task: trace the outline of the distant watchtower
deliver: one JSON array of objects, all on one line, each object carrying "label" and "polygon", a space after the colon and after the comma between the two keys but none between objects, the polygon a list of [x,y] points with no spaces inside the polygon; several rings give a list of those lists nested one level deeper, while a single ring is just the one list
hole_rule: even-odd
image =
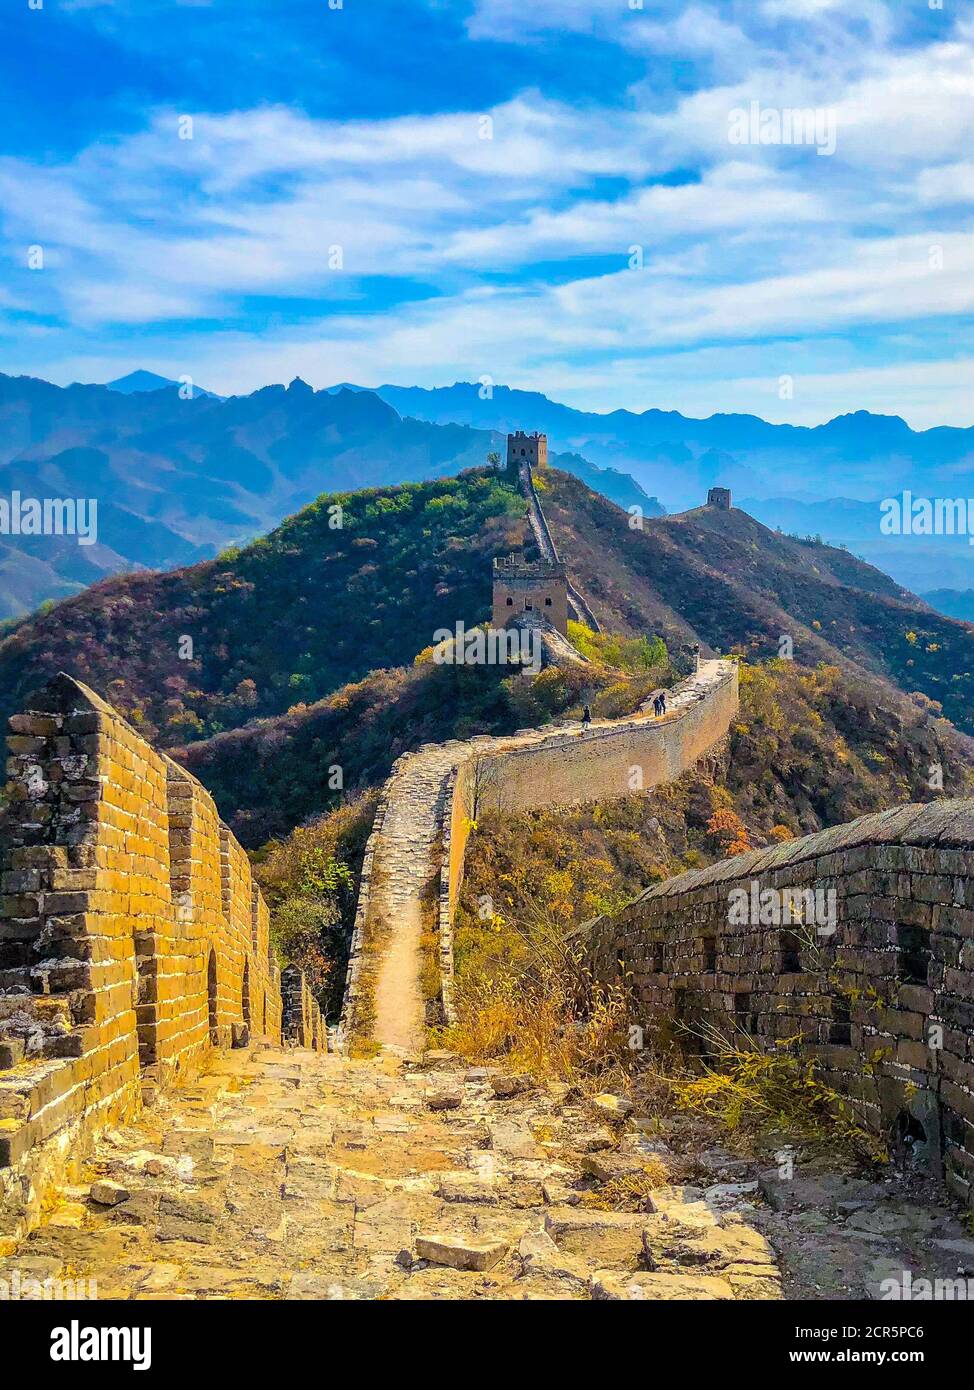
[{"label": "distant watchtower", "polygon": [[545,434],[537,432],[528,434],[521,430],[507,436],[507,469],[515,474],[520,466],[526,463],[531,469],[544,468],[547,464],[547,438]]},{"label": "distant watchtower", "polygon": [[546,620],[562,635],[567,635],[568,610],[567,589],[567,577],[564,565],[545,561],[526,563],[518,553],[503,557],[495,557],[493,564],[493,603],[492,624],[493,628],[503,628],[514,618],[532,617]]},{"label": "distant watchtower", "polygon": [[727,510],[731,510],[731,490],[718,487],[712,487],[708,492],[707,505],[718,509]]}]

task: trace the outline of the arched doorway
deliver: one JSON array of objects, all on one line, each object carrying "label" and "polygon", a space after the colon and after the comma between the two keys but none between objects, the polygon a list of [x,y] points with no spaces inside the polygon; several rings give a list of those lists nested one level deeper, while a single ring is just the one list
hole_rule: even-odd
[{"label": "arched doorway", "polygon": [[209,1025],[210,1040],[213,1046],[219,1046],[218,1011],[217,968],[215,951],[211,948],[208,961],[207,976]]}]

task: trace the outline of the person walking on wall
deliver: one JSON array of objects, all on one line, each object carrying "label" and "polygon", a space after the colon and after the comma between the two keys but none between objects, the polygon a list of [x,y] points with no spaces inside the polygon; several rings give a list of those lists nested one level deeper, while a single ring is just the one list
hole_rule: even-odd
[{"label": "person walking on wall", "polygon": [[589,728],[591,723],[591,715],[589,706],[586,704],[583,709],[582,722],[582,726],[583,732]]},{"label": "person walking on wall", "polygon": [[660,708],[660,712],[661,716],[667,714],[665,691],[661,691],[659,696]]}]

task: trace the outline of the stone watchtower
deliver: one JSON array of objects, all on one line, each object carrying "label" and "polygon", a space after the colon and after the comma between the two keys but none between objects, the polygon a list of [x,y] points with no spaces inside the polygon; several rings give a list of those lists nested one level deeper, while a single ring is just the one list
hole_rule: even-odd
[{"label": "stone watchtower", "polygon": [[731,509],[731,490],[719,487],[711,487],[708,492],[707,505],[718,509],[727,510]]},{"label": "stone watchtower", "polygon": [[515,474],[523,463],[533,469],[544,468],[547,464],[547,438],[545,434],[537,432],[528,435],[523,430],[519,430],[507,436],[507,469]]},{"label": "stone watchtower", "polygon": [[567,635],[568,610],[567,577],[564,564],[545,561],[526,563],[518,553],[495,558],[493,564],[493,601],[492,624],[493,628],[503,628],[514,618],[532,617],[547,620],[561,635]]}]

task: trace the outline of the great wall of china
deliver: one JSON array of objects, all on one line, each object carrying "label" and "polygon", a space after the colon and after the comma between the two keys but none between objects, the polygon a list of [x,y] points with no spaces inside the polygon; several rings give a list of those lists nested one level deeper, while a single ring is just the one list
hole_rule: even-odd
[{"label": "great wall of china", "polygon": [[974,1177],[974,801],[941,799],[924,805],[907,805],[786,843],[732,858],[654,885],[619,913],[590,922],[577,936],[596,979],[623,984],[632,997],[633,1016],[651,1030],[654,1021],[679,1020],[698,1037],[739,1031],[766,1049],[796,1038],[804,1056],[815,1057],[832,1087],[849,1100],[857,1120],[874,1133],[910,1149],[913,1161],[945,1180],[953,1195],[970,1204]]},{"label": "great wall of china", "polygon": [[[192,1103],[211,1072],[224,1110],[243,1066],[270,1093],[285,1074],[268,1048],[293,1048],[295,1086],[337,1087],[345,1105],[374,1085],[394,1108],[401,1100],[368,1064],[346,1057],[349,1041],[366,1038],[409,1064],[423,1052],[427,1005],[448,1022],[454,1017],[452,929],[469,833],[484,809],[521,812],[638,794],[680,777],[727,735],[739,707],[737,662],[705,660],[670,693],[665,717],[647,715],[424,746],[398,759],[382,793],[363,863],[341,1021],[330,1038],[300,970],[278,968],[271,945],[269,915],[243,850],[219,819],[211,796],[189,773],[150,746],[95,693],[62,674],[11,722],[0,907],[0,1257],[37,1224],[53,1193],[74,1180],[106,1131],[140,1123],[143,1106],[161,1103],[177,1089]],[[916,1162],[969,1205],[974,1177],[974,809],[969,801],[903,807],[655,884],[625,909],[587,924],[576,937],[594,977],[628,993],[632,1019],[647,1031],[681,1023],[706,1052],[709,1038],[737,1030],[763,1049],[788,1043],[816,1061],[862,1125],[910,1150]],[[430,940],[436,943],[440,999],[423,998]],[[536,1146],[522,1134],[510,1154],[511,1163],[536,1162]],[[287,1078],[276,1105],[296,1116]],[[327,1077],[307,1061],[330,1048]],[[239,1116],[221,1143],[239,1144]],[[213,1106],[191,1128],[212,1127]],[[402,1126],[389,1114],[390,1137]]]},{"label": "great wall of china", "polygon": [[270,946],[268,908],[252,879],[248,855],[219,819],[211,796],[189,773],[151,747],[94,692],[62,674],[41,691],[29,710],[11,718],[0,925],[0,1245],[36,1222],[47,1192],[72,1174],[92,1139],[104,1129],[132,1117],[158,1089],[194,1076],[214,1052],[258,1037],[322,1048],[326,1041],[319,1010],[299,971],[280,972]]},{"label": "great wall of china", "polygon": [[421,934],[435,927],[438,935],[443,1014],[452,1018],[452,924],[470,826],[484,809],[526,811],[547,806],[573,806],[597,799],[618,797],[673,781],[725,736],[738,706],[737,664],[732,661],[701,661],[699,670],[669,693],[667,716],[658,720],[642,710],[627,719],[594,721],[588,730],[524,730],[507,738],[485,737],[426,746],[399,759],[387,782],[366,857],[342,1018],[344,1036],[368,1030],[376,1041],[415,1052],[421,1045],[424,1024],[418,965]]}]

